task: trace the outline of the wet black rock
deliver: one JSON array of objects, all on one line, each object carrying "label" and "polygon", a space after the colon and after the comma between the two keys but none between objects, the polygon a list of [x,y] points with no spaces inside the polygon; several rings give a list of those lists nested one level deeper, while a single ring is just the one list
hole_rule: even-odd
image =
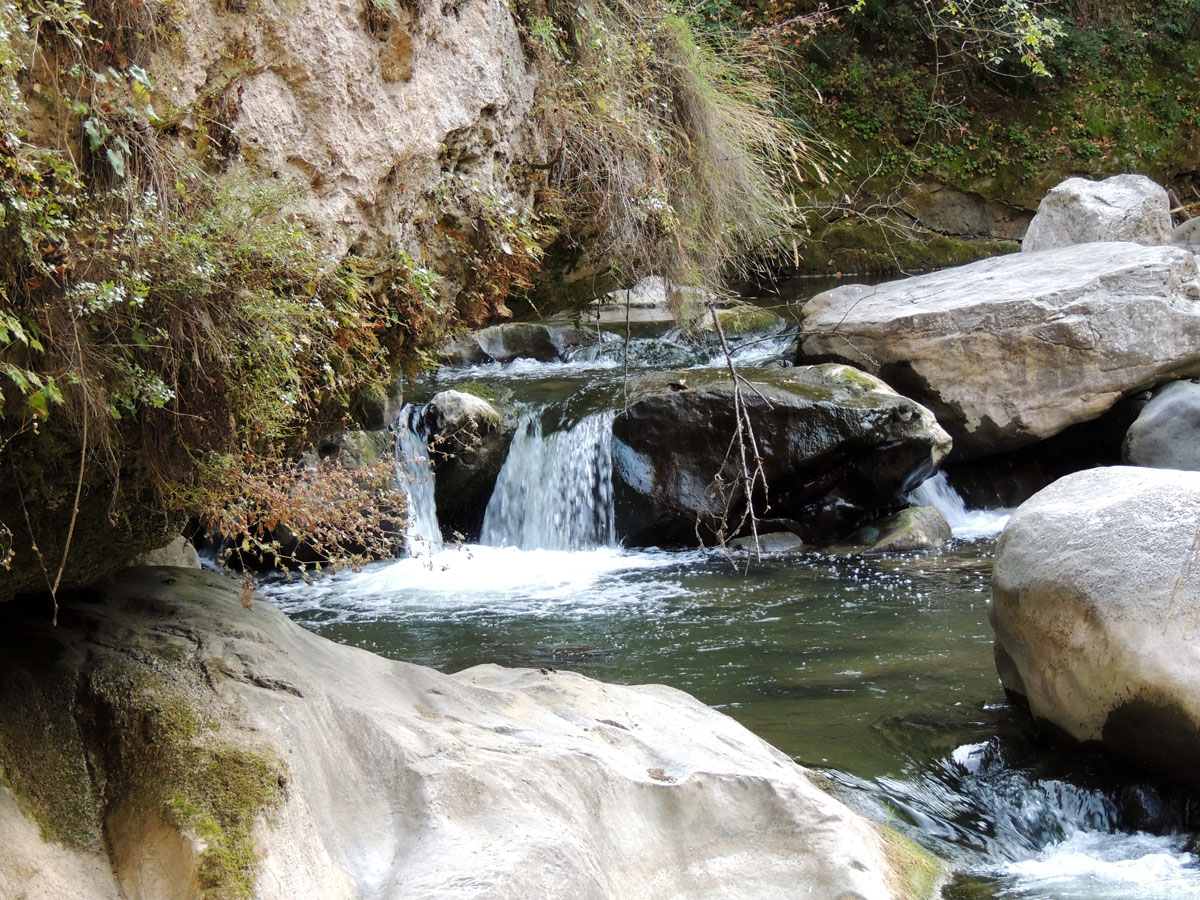
[{"label": "wet black rock", "polygon": [[[757,512],[794,519],[805,542],[834,540],[859,527],[933,472],[950,449],[950,440],[927,409],[898,394],[877,378],[840,364],[748,371],[741,393],[761,454],[767,491],[754,499]],[[695,543],[697,534],[710,541],[723,519],[734,525],[744,506],[740,455],[736,442],[734,385],[721,371],[689,370],[648,375],[632,383],[628,407],[615,418],[613,452],[617,531],[628,543],[641,546]]]}]

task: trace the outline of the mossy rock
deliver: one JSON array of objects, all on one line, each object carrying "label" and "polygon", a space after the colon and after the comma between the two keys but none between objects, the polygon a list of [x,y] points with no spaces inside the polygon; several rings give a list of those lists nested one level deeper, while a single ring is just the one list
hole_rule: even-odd
[{"label": "mossy rock", "polygon": [[229,730],[228,715],[209,685],[217,675],[196,658],[197,645],[183,629],[177,636],[130,634],[123,645],[78,652],[78,634],[92,626],[71,607],[64,607],[59,627],[51,629],[45,620],[27,620],[18,608],[3,609],[0,692],[0,774],[24,813],[37,824],[42,839],[83,853],[99,853],[108,848],[119,871],[125,838],[163,826],[178,832],[193,852],[194,875],[204,900],[250,900],[259,861],[253,837],[254,824],[280,802],[286,769],[273,751],[256,748]]},{"label": "mossy rock", "polygon": [[937,894],[945,875],[945,866],[929,852],[890,826],[879,826],[888,858],[896,880],[891,886],[896,900],[932,900]]},{"label": "mossy rock", "polygon": [[803,245],[800,265],[796,272],[804,275],[913,273],[959,265],[1019,250],[1019,244],[1011,241],[981,240],[949,237],[929,232],[915,232],[910,228],[901,229],[867,220],[849,220],[816,227]]}]

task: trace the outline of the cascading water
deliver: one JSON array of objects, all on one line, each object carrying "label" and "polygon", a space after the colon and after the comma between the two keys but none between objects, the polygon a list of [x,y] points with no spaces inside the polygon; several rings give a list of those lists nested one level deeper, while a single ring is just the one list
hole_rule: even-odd
[{"label": "cascading water", "polygon": [[589,414],[570,429],[545,435],[539,413],[525,414],[519,425],[485,513],[481,539],[484,544],[524,549],[579,550],[611,545],[615,542],[612,485],[611,439],[614,411]]},{"label": "cascading water", "polygon": [[1010,510],[998,509],[968,510],[963,499],[950,484],[944,472],[939,472],[909,493],[908,500],[914,505],[935,507],[943,515],[950,527],[954,537],[969,540],[996,535],[1003,530],[1010,516]]},{"label": "cascading water", "polygon": [[407,498],[409,519],[408,539],[411,552],[414,545],[439,546],[443,540],[438,521],[434,493],[434,478],[429,459],[428,433],[422,421],[423,406],[408,404],[403,407],[395,424],[395,453],[398,481]]}]

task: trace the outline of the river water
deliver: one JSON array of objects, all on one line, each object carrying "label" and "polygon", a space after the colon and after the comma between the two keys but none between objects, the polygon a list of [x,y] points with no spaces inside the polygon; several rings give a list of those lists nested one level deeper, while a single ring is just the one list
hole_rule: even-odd
[{"label": "river water", "polygon": [[[616,386],[626,369],[724,365],[713,351],[671,336],[624,345],[610,339],[564,363],[517,362],[441,372],[425,393],[470,381],[501,388],[527,409],[487,512],[481,545],[441,545],[413,407],[397,423],[402,473],[424,538],[411,557],[336,576],[314,585],[276,585],[271,596],[298,622],[332,639],[449,672],[482,663],[567,669],[611,682],[672,684],[722,711],[826,778],[828,787],[858,811],[898,828],[949,862],[957,874],[943,892],[946,898],[1035,898],[1039,900],[1200,900],[1200,877],[1171,789],[1099,759],[1042,742],[1019,707],[1008,704],[995,674],[987,612],[992,554],[1005,512],[967,510],[943,477],[920,486],[912,499],[942,508],[957,536],[944,551],[842,560],[813,554],[746,563],[717,551],[626,550],[614,541],[609,441]],[[788,334],[746,337],[736,351],[743,365],[765,364],[786,350]]]}]

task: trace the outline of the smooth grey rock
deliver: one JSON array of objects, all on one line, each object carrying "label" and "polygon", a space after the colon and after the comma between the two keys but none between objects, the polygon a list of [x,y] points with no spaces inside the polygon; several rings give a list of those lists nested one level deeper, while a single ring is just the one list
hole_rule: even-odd
[{"label": "smooth grey rock", "polygon": [[1130,464],[1141,466],[1200,471],[1200,385],[1193,380],[1172,382],[1160,388],[1142,410],[1126,434],[1122,449],[1123,459]]},{"label": "smooth grey rock", "polygon": [[1060,479],[1017,509],[997,545],[990,616],[996,637],[997,665],[1004,687],[1026,697],[1035,716],[1050,721],[1078,741],[1098,741],[1131,760],[1200,787],[1200,774],[1194,764],[1195,747],[1200,745],[1200,647],[1195,620],[1200,594],[1200,563],[1196,538],[1200,512],[1200,473],[1129,467],[1088,469]]},{"label": "smooth grey rock", "polygon": [[1172,227],[1167,191],[1146,176],[1127,174],[1111,177],[1099,182],[1077,177],[1069,178],[1055,187],[1043,198],[1022,242],[1022,252],[1031,252],[1102,241],[1125,241],[1148,245],[1170,244]]},{"label": "smooth grey rock", "polygon": [[1013,254],[876,286],[846,285],[818,295],[803,308],[802,348],[805,359],[837,359],[870,371],[929,408],[955,440],[956,457],[970,458],[1012,450],[1043,440],[1072,425],[1099,417],[1123,397],[1173,377],[1200,374],[1200,277],[1195,256],[1184,249],[1114,242],[1065,247],[1036,254]]},{"label": "smooth grey rock", "polygon": [[[800,891],[806,897],[908,900],[904,875],[883,832],[811,783],[805,770],[728,717],[671,687],[606,685],[571,673],[479,666],[449,675],[333,643],[296,625],[264,599],[243,610],[235,581],[202,572],[179,572],[170,584],[152,570],[139,569],[105,591],[104,601],[66,609],[57,629],[35,625],[25,646],[0,654],[0,684],[21,676],[27,691],[62,682],[69,690],[45,689],[43,699],[70,729],[54,762],[84,781],[95,777],[98,796],[94,849],[73,851],[43,841],[5,787],[0,787],[0,879],[5,896],[34,900],[158,900],[196,897],[195,880],[209,844],[195,833],[183,832],[136,791],[162,775],[137,752],[158,735],[115,728],[74,708],[114,671],[131,673],[177,704],[182,697],[205,719],[209,745],[252,754],[281,768],[279,803],[253,826],[259,861],[250,886],[255,900],[402,900],[530,900],[790,900]],[[104,779],[114,759],[126,765],[119,778]],[[129,699],[121,693],[104,701],[118,708]],[[937,864],[922,857],[932,879]]]},{"label": "smooth grey rock", "polygon": [[846,541],[852,547],[856,544],[855,552],[867,554],[916,551],[935,549],[944,545],[952,537],[951,528],[940,511],[931,506],[909,507],[860,529]]},{"label": "smooth grey rock", "polygon": [[704,312],[704,305],[713,295],[696,287],[669,283],[661,276],[654,275],[645,277],[631,287],[615,290],[595,299],[588,305],[587,320],[605,330],[620,332],[628,325],[636,336],[645,336],[663,332],[680,325],[686,325],[698,319]]},{"label": "smooth grey rock", "polygon": [[964,237],[985,237],[1003,240],[1020,240],[1027,230],[1032,214],[1023,209],[934,182],[916,183],[904,199],[905,206],[925,228],[942,234]]},{"label": "smooth grey rock", "polygon": [[485,511],[516,430],[515,418],[503,414],[487,401],[472,394],[452,390],[437,393],[426,406],[423,417],[428,433],[429,459],[434,472],[434,495],[440,524],[444,535],[460,534],[469,540],[477,539],[481,530]]},{"label": "smooth grey rock", "polygon": [[1171,232],[1171,243],[1190,247],[1195,251],[1200,249],[1200,217],[1195,217],[1179,225]]},{"label": "smooth grey rock", "polygon": [[201,560],[194,546],[184,536],[179,536],[163,547],[141,554],[132,560],[131,565],[136,566],[163,566],[198,569],[202,568]]},{"label": "smooth grey rock", "polygon": [[[807,542],[837,538],[862,524],[872,513],[932,473],[950,449],[950,440],[927,409],[899,395],[879,379],[843,365],[822,365],[781,369],[746,370],[741,373],[751,381],[741,392],[762,452],[771,515],[797,521]],[[645,376],[631,382],[628,406],[616,416],[612,430],[617,532],[634,545],[694,542],[697,518],[710,530],[718,524],[724,502],[713,481],[718,475],[740,497],[740,469],[729,449],[735,433],[733,385],[721,370],[690,370]]]},{"label": "smooth grey rock", "polygon": [[[790,532],[773,532],[758,535],[758,552],[765,555],[771,555],[803,552],[809,548],[799,536]],[[752,553],[755,549],[755,538],[751,535],[731,539],[726,546],[733,551]]]}]

